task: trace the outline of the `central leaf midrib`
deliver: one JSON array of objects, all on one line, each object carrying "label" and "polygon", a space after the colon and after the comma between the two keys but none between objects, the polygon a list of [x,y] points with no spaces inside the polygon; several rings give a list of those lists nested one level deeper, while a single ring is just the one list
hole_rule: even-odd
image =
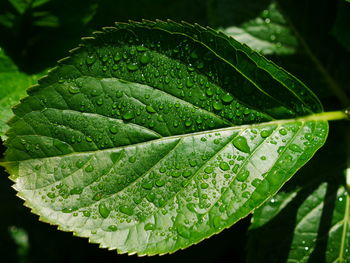
[{"label": "central leaf midrib", "polygon": [[[133,144],[117,147],[105,149],[101,149],[92,151],[78,152],[69,153],[69,154],[55,156],[38,158],[27,159],[23,161],[34,160],[32,159],[39,160],[53,158],[59,158],[74,155],[82,155],[89,154],[97,152],[109,151],[113,151],[113,149],[122,149],[126,148],[130,146],[140,145],[148,143],[157,141],[161,141],[186,137],[199,135],[203,135],[211,133],[218,133],[228,131],[244,129],[252,128],[270,125],[275,125],[286,124],[295,122],[318,121],[327,121],[327,118],[323,119],[322,117],[322,113],[320,114],[315,113],[310,115],[305,116],[292,119],[285,119],[259,123],[255,124],[249,124],[237,126],[233,126],[217,129],[209,130],[198,132],[183,134],[165,137],[161,137],[161,138]],[[6,161],[2,164],[11,163],[16,163],[19,161]],[[322,118],[316,118],[320,116]]]}]

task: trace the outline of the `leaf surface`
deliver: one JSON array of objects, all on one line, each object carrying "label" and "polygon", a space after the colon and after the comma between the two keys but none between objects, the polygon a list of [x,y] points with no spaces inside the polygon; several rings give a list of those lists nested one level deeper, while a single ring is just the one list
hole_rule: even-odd
[{"label": "leaf surface", "polygon": [[[329,140],[316,159],[309,163],[307,169],[302,169],[292,182],[269,201],[255,211],[249,233],[248,250],[248,262],[289,262],[349,262],[350,234],[349,226],[350,206],[350,198],[344,178],[344,169],[347,174],[349,170],[344,167],[346,163],[346,155],[343,147],[336,143],[341,135],[336,129],[340,130],[342,126],[338,125],[333,131],[334,135]],[[283,240],[279,239],[281,233],[285,233]]]},{"label": "leaf surface", "polygon": [[28,206],[44,221],[57,225],[63,230],[70,231],[104,247],[124,253],[147,255],[170,253],[196,243],[230,226],[247,215],[275,193],[323,144],[328,134],[328,124],[317,117],[322,108],[317,98],[299,81],[285,71],[233,39],[209,29],[182,23],[145,21],[141,23],[117,24],[86,39],[79,48],[72,51],[70,57],[62,60],[57,68],[28,91],[29,96],[13,109],[16,116],[11,120],[8,135],[5,165],[15,183],[15,187]]}]

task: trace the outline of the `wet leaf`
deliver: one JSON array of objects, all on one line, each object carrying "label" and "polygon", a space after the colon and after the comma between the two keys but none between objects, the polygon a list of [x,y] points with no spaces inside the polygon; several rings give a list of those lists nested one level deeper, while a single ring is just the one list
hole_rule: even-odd
[{"label": "wet leaf", "polygon": [[70,231],[104,247],[131,254],[148,255],[170,253],[196,243],[230,226],[250,213],[277,192],[281,187],[300,167],[304,165],[323,144],[328,134],[328,123],[320,118],[322,107],[315,95],[293,76],[239,42],[213,30],[182,23],[145,21],[141,23],[117,24],[85,39],[78,49],[73,50],[69,58],[61,60],[58,67],[27,92],[29,96],[14,108],[15,116],[9,124],[5,166],[11,175],[19,195],[41,220],[57,225],[61,230]]}]

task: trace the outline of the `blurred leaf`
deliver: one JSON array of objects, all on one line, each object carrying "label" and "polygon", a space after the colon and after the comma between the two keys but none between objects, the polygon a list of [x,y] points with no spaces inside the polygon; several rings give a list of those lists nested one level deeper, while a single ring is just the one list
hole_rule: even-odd
[{"label": "blurred leaf", "polygon": [[21,228],[14,226],[10,226],[8,230],[14,242],[16,243],[17,247],[17,255],[19,259],[19,263],[24,263],[28,262],[28,254],[30,245],[29,244],[29,240],[27,231],[22,228]]},{"label": "blurred leaf", "polygon": [[230,0],[208,0],[208,19],[211,26],[225,28],[231,26],[238,26],[247,21],[254,19],[259,16],[263,10],[267,9],[271,2],[271,0],[262,0],[258,1],[254,0],[246,0],[242,1]]},{"label": "blurred leaf", "polygon": [[8,0],[11,4],[16,10],[19,14],[24,14],[26,10],[30,7],[31,0]]},{"label": "blurred leaf", "polygon": [[246,44],[251,48],[265,55],[275,54],[280,55],[286,55],[295,53],[298,43],[296,38],[286,22],[282,15],[278,10],[275,2],[272,2],[269,7],[261,12],[259,16],[238,26],[233,26],[223,29],[223,32],[233,37],[237,40]]},{"label": "blurred leaf", "polygon": [[23,73],[18,70],[16,66],[9,57],[5,54],[4,50],[0,48],[0,113],[0,137],[5,140],[5,132],[8,127],[6,123],[13,115],[11,107],[19,103],[20,99],[26,95],[26,89],[30,86],[37,82],[38,78],[45,73],[34,75],[28,75]]}]

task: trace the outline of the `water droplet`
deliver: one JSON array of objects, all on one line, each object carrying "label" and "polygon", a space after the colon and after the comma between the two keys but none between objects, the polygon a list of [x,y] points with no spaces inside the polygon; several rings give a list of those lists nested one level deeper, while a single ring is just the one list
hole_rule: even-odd
[{"label": "water droplet", "polygon": [[145,65],[149,63],[150,62],[150,58],[148,54],[146,53],[145,53],[139,57],[141,58],[139,59],[141,63]]},{"label": "water droplet", "polygon": [[286,135],[287,134],[287,130],[283,128],[279,130],[279,133],[282,135]]},{"label": "water droplet", "polygon": [[208,168],[207,166],[204,170],[205,173],[209,174],[213,172],[213,167],[208,166]]},{"label": "water droplet", "polygon": [[99,212],[101,216],[101,217],[106,218],[109,216],[110,212],[110,210],[108,209],[104,203],[100,203],[98,207]]},{"label": "water droplet", "polygon": [[83,215],[86,217],[90,217],[91,215],[92,214],[88,211],[83,211]]},{"label": "water droplet", "polygon": [[136,156],[132,156],[127,160],[131,163],[135,163],[136,161]]},{"label": "water droplet", "polygon": [[192,125],[192,121],[189,119],[187,119],[184,124],[185,124],[186,127],[190,127]]},{"label": "water droplet", "polygon": [[210,186],[206,183],[201,183],[200,186],[202,189],[206,189]]},{"label": "water droplet", "polygon": [[236,179],[241,182],[244,182],[248,177],[250,173],[248,172],[250,171],[245,170],[247,171],[244,171],[237,175]]},{"label": "water droplet", "polygon": [[144,227],[144,229],[147,231],[156,229],[155,228],[155,224],[149,223],[147,223]]},{"label": "water droplet", "polygon": [[108,225],[108,230],[114,232],[118,230],[118,227],[114,225],[110,225],[109,227]]},{"label": "water droplet", "polygon": [[155,182],[156,186],[161,187],[165,185],[165,181],[161,179],[160,179]]},{"label": "water droplet", "polygon": [[117,90],[115,94],[117,98],[121,98],[123,96],[123,92],[119,90],[118,91]]},{"label": "water droplet", "polygon": [[97,201],[101,200],[103,195],[101,194],[103,193],[97,193],[91,198],[95,201]]},{"label": "water droplet", "polygon": [[118,128],[117,127],[119,126],[116,125],[114,125],[109,128],[109,129],[112,134],[114,134],[118,133]]},{"label": "water droplet", "polygon": [[88,165],[85,169],[86,172],[92,172],[94,169],[95,168],[91,165]]},{"label": "water droplet", "polygon": [[271,132],[268,130],[263,130],[260,132],[260,136],[263,138],[268,138],[266,137],[270,136]]},{"label": "water droplet", "polygon": [[136,71],[138,69],[138,65],[134,63],[129,64],[127,66],[128,70],[132,71]]},{"label": "water droplet", "polygon": [[291,143],[290,148],[293,152],[296,152],[301,153],[303,151],[300,146],[299,146],[296,144],[292,144]]},{"label": "water droplet", "polygon": [[134,117],[134,113],[131,111],[129,111],[125,113],[122,115],[123,120],[128,121],[132,120]]},{"label": "water droplet", "polygon": [[219,166],[221,170],[226,171],[228,171],[230,168],[229,164],[226,162],[220,162]]},{"label": "water droplet", "polygon": [[187,178],[191,176],[192,174],[192,172],[188,170],[187,170],[183,172],[182,175],[184,178]]},{"label": "water droplet", "polygon": [[221,100],[225,103],[229,103],[233,101],[233,99],[234,99],[232,95],[228,93],[225,93],[227,94],[223,94],[221,97]]},{"label": "water droplet", "polygon": [[47,196],[52,199],[56,197],[55,193],[51,192],[50,192],[46,194],[48,195]]},{"label": "water droplet", "polygon": [[156,113],[156,111],[151,105],[147,105],[146,107],[146,111],[149,113]]},{"label": "water droplet", "polygon": [[232,143],[233,143],[234,146],[239,150],[246,153],[250,153],[250,148],[245,137],[241,136],[239,136],[235,138]]},{"label": "water droplet", "polygon": [[213,107],[214,109],[219,111],[223,109],[223,104],[220,102],[217,101],[213,102]]},{"label": "water droplet", "polygon": [[70,86],[68,89],[71,94],[75,94],[80,93],[80,89],[78,87]]},{"label": "water droplet", "polygon": [[146,182],[142,184],[142,188],[146,189],[147,190],[151,190],[153,188],[153,184],[150,182]]},{"label": "water droplet", "polygon": [[83,161],[79,160],[76,162],[76,167],[79,169],[83,167],[84,163]]},{"label": "water droplet", "polygon": [[124,205],[123,205],[119,207],[120,212],[121,212],[125,214],[130,216],[134,214],[132,213],[134,212],[132,208],[128,206]]}]

